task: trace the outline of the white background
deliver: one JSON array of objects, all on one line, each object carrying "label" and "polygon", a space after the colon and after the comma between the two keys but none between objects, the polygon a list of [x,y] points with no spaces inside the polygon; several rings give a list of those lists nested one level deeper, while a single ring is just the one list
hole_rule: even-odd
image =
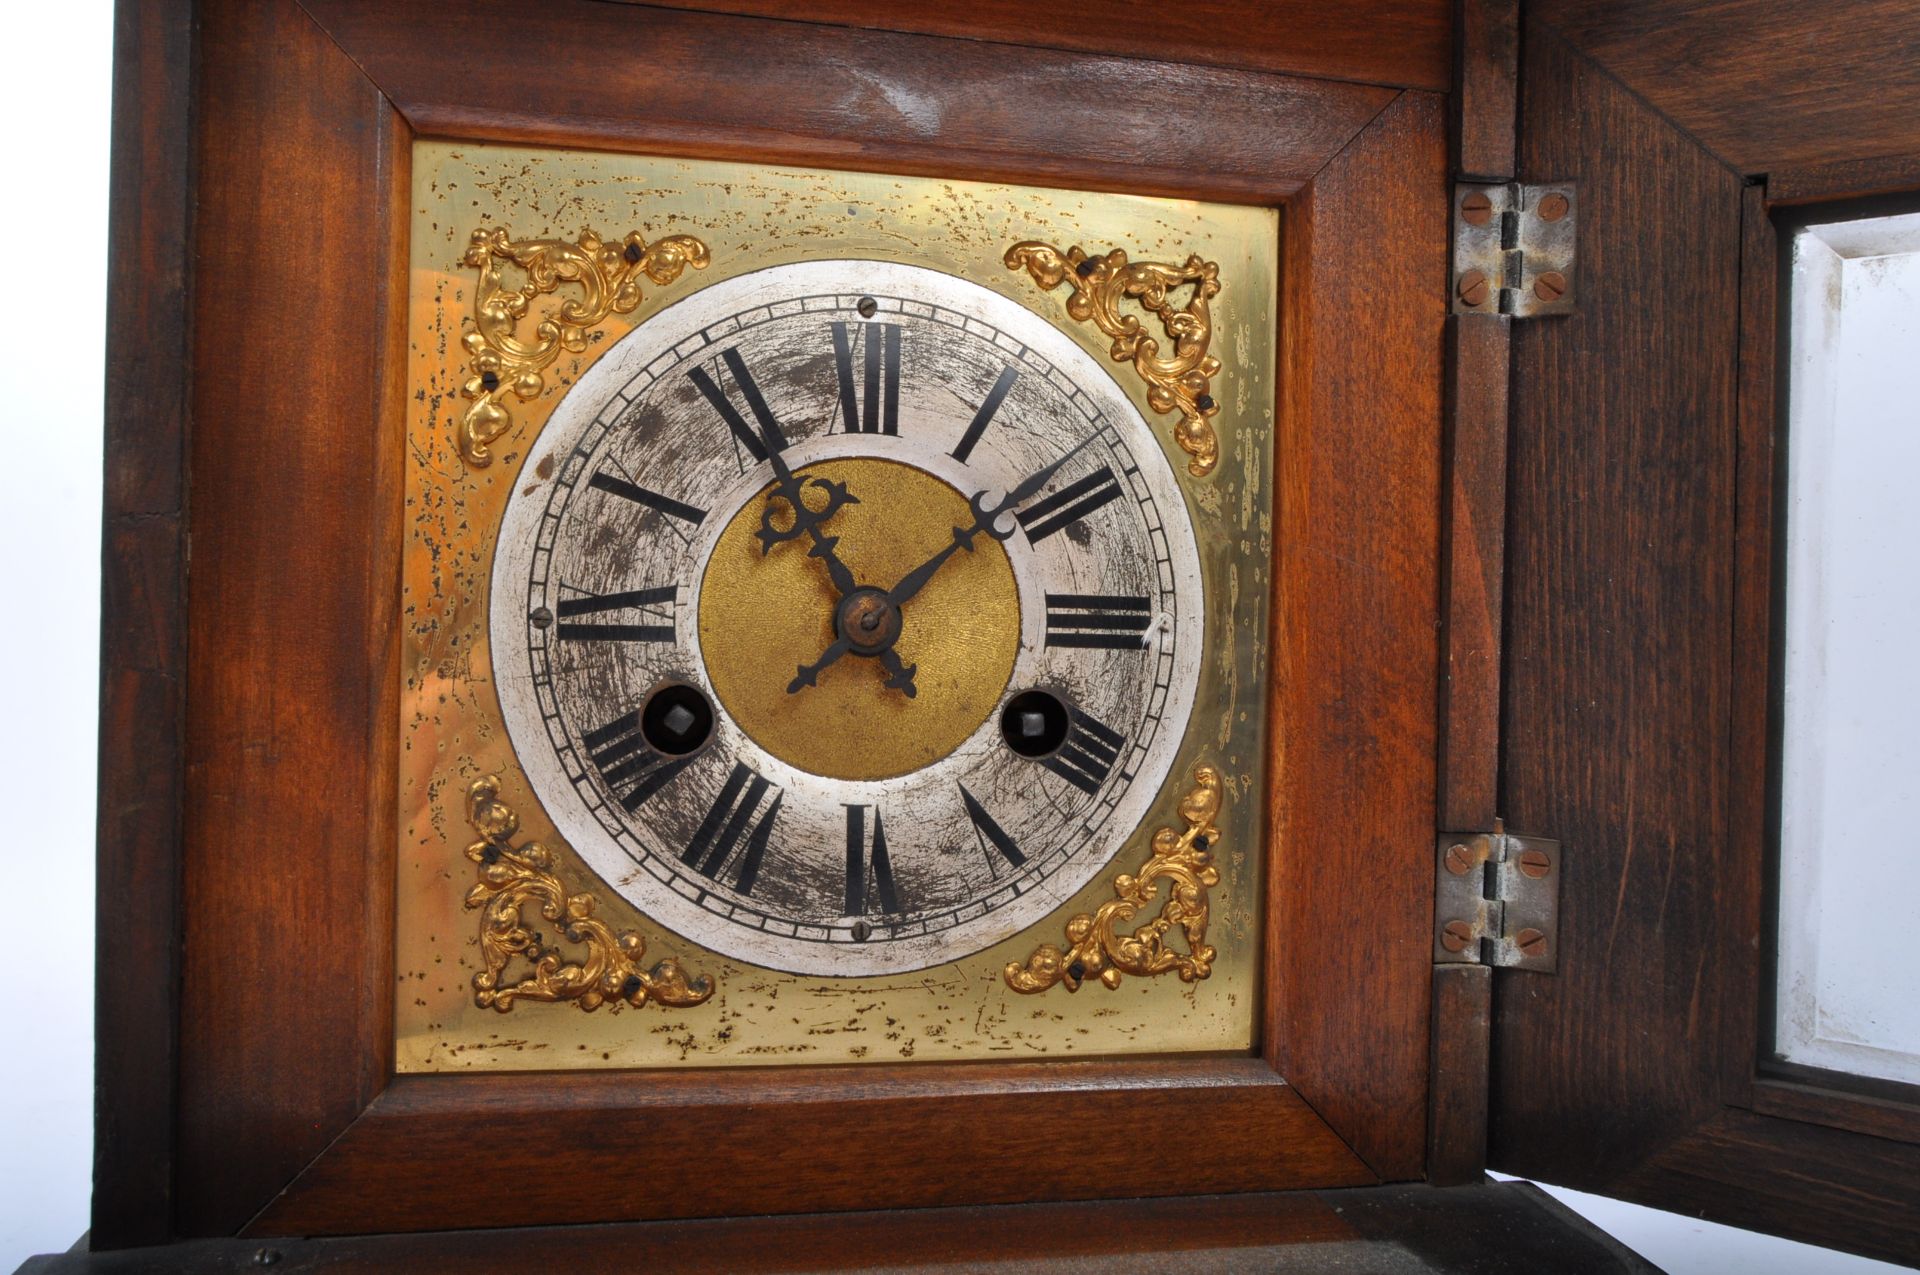
[{"label": "white background", "polygon": [[[79,0],[59,6],[8,7],[9,67],[0,81],[0,118],[9,119],[8,197],[0,202],[0,241],[11,246],[16,290],[6,316],[12,354],[0,438],[13,477],[0,507],[0,554],[10,606],[4,629],[0,759],[10,823],[0,854],[13,899],[5,1047],[0,1062],[0,1272],[10,1271],[29,1254],[67,1249],[86,1227],[91,1147],[93,865],[103,304],[106,278],[110,5],[104,0]],[[1566,1198],[1637,1250],[1678,1275],[1893,1271],[1893,1267],[1571,1193]]]}]

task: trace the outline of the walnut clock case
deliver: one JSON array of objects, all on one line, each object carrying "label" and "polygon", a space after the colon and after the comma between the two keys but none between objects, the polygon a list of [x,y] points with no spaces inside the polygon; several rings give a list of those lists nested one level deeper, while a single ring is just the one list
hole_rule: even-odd
[{"label": "walnut clock case", "polygon": [[582,2],[546,9],[535,39],[505,7],[270,3],[122,9],[119,244],[152,256],[117,273],[103,806],[101,1142],[94,1242],[104,1248],[193,1236],[412,1231],[1355,1185],[1420,1177],[1426,1152],[1438,563],[1446,132],[1427,19],[1401,60],[1370,61],[1339,31],[1250,69],[1126,39],[1100,51]]}]

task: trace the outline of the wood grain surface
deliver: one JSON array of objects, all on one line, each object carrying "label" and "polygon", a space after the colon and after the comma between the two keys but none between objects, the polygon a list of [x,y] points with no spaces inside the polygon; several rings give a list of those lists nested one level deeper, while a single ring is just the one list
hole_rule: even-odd
[{"label": "wood grain surface", "polygon": [[159,1242],[171,1233],[180,889],[178,856],[183,778],[181,741],[186,675],[185,567],[191,125],[192,3],[121,4],[116,11],[104,451],[99,782],[97,814],[94,1193],[91,1230],[95,1243],[107,1247]]},{"label": "wood grain surface", "polygon": [[1733,461],[1734,535],[1732,546],[1732,670],[1728,804],[1729,866],[1719,894],[1722,931],[1720,1054],[1722,1098],[1744,1105],[1763,1049],[1760,1009],[1772,983],[1764,968],[1771,945],[1762,937],[1777,799],[1771,783],[1774,697],[1773,630],[1776,596],[1774,499],[1781,455],[1777,448],[1780,422],[1776,392],[1778,366],[1779,244],[1763,186],[1749,185],[1742,191],[1737,402]]},{"label": "wood grain surface", "polygon": [[[1271,730],[1278,753],[1273,769],[1267,1049],[1276,1066],[1383,1178],[1413,1178],[1422,1172],[1425,1140],[1435,792],[1441,393],[1447,238],[1446,125],[1441,98],[1409,92],[1333,162],[1283,215],[1282,411],[1279,419],[1276,536],[1278,551]],[[1390,253],[1356,253],[1359,242],[1394,245]]]},{"label": "wood grain surface", "polygon": [[1762,1052],[1762,895],[1767,851],[1767,730],[1776,258],[1763,194],[1550,29],[1528,27],[1521,169],[1582,182],[1581,271],[1602,281],[1570,319],[1515,326],[1504,789],[1508,822],[1562,839],[1560,973],[1551,979],[1517,974],[1495,984],[1490,1162],[1496,1168],[1907,1263],[1920,1259],[1920,1147],[1897,1141],[1898,1122],[1885,1120],[1877,1136],[1749,1111]]},{"label": "wood grain surface", "polygon": [[1665,1209],[1912,1266],[1920,1265],[1920,1146],[1727,1108],[1663,1145],[1628,1174],[1601,1187],[1604,1193]]},{"label": "wood grain surface", "polygon": [[456,57],[431,32],[511,32],[523,24],[525,7],[502,0],[305,0],[317,19],[421,134],[915,174],[951,175],[1254,203],[1273,203],[1300,188],[1393,98],[1393,90],[1210,67],[763,19],[566,0],[543,5],[538,39],[486,38],[465,43]]},{"label": "wood grain surface", "polygon": [[1456,178],[1507,182],[1514,177],[1520,14],[1520,0],[1460,0],[1456,7],[1454,115],[1454,166]]},{"label": "wood grain surface", "polygon": [[1490,1019],[1493,969],[1487,965],[1435,965],[1434,969],[1431,1059],[1431,1095],[1428,1133],[1427,1180],[1437,1187],[1457,1186],[1483,1179],[1486,1169],[1486,1139],[1490,1080],[1489,1069]]},{"label": "wood grain surface", "polygon": [[[1159,64],[1041,50],[990,50],[983,43],[719,17],[572,4],[553,12],[544,45],[488,40],[454,60],[429,33],[505,9],[409,7],[213,0],[200,15],[192,376],[193,569],[189,584],[176,1234],[509,1225],[553,1220],[1331,1185],[1419,1175],[1424,1129],[1437,562],[1440,298],[1425,284],[1444,268],[1446,135],[1438,98],[1219,69],[1171,68],[1179,108],[1081,92],[1047,98],[1048,84],[1136,85]],[[928,170],[1279,200],[1328,165],[1324,191],[1289,220],[1296,393],[1285,456],[1302,519],[1288,594],[1292,759],[1301,797],[1278,822],[1299,843],[1288,864],[1284,1011],[1263,1015],[1269,1047],[1295,1061],[1339,1126],[1337,1135],[1267,1058],[974,1072],[914,1068],[700,1077],[418,1078],[390,1087],[390,940],[398,437],[407,162],[411,126],[502,136]],[[664,1163],[714,1163],[710,1190],[588,1192],[543,1170],[564,1156],[594,1182],[622,1181],[640,1147]],[[963,92],[931,117],[880,109],[850,89],[890,73]],[[534,1184],[511,1203],[429,1166],[466,1162],[509,1121],[498,1172]],[[1178,1128],[1206,1153],[1179,1174],[1141,1171],[1137,1144],[1111,1131]],[[1182,119],[1246,140],[1226,162],[1194,170],[1191,148],[1160,135]],[[663,77],[631,52],[639,34],[662,41],[681,74]],[[1335,851],[1354,844],[1366,855],[1361,889]],[[1347,268],[1356,244],[1380,244],[1364,277]],[[563,54],[605,79],[547,73]],[[1088,148],[1089,121],[1117,142]]]},{"label": "wood grain surface", "polygon": [[1805,203],[1920,190],[1920,151],[1913,154],[1864,160],[1843,160],[1774,169],[1767,177],[1766,193],[1770,206]]},{"label": "wood grain surface", "polygon": [[[342,1138],[248,1229],[259,1235],[541,1224],[1257,1190],[1364,1183],[1375,1179],[1288,1086],[1256,1058],[1146,1063],[927,1064],[909,1067],[802,1068],[635,1074],[412,1076],[397,1078]],[[475,1194],[491,1165],[511,1178],[510,1187]]]},{"label": "wood grain surface", "polygon": [[1057,0],[1042,6],[1023,0],[976,0],[965,5],[877,5],[868,0],[650,0],[665,7],[744,14],[1178,61],[1439,91],[1448,89],[1451,7],[1445,0],[1378,0],[1365,6],[1331,6],[1316,0],[1268,0],[1251,6],[1242,0],[1193,0],[1177,5],[1146,5],[1120,0]]},{"label": "wood grain surface", "polygon": [[1763,174],[1779,168],[1920,153],[1920,3],[1915,0],[1828,0],[1816,5],[1770,0],[1536,0],[1528,6],[1528,27],[1548,27],[1617,77],[1723,161],[1746,174]]},{"label": "wood grain surface", "polygon": [[1443,592],[1445,621],[1439,773],[1441,830],[1460,832],[1491,831],[1499,812],[1498,796],[1508,445],[1510,320],[1507,316],[1470,314],[1449,317]]},{"label": "wood grain surface", "polygon": [[179,1227],[187,1234],[233,1232],[355,1117],[385,1081],[392,1029],[390,969],[399,502],[407,130],[380,93],[291,0],[212,0],[201,14],[198,209],[194,278],[192,567],[188,583],[184,962],[181,999]]},{"label": "wood grain surface", "polygon": [[31,1259],[20,1275],[241,1275],[267,1265],[284,1272],[458,1271],[465,1275],[520,1275],[525,1271],[646,1269],[694,1274],[757,1275],[849,1269],[942,1272],[988,1270],[1008,1275],[1078,1275],[1115,1268],[1173,1272],[1258,1271],[1279,1275],[1322,1275],[1330,1271],[1421,1271],[1444,1275],[1650,1275],[1653,1268],[1529,1183],[1485,1183],[1446,1192],[1417,1184],[1325,1191],[892,1211],[314,1238],[214,1240],[116,1253],[73,1252]]},{"label": "wood grain surface", "polygon": [[1495,986],[1494,1071],[1500,1080],[1490,1126],[1491,1165],[1573,1185],[1604,1183],[1717,1108],[1718,901],[1726,884],[1735,382],[1738,364],[1740,179],[1558,38],[1528,28],[1522,170],[1582,182],[1581,276],[1615,283],[1587,291],[1575,316],[1515,326],[1508,590],[1514,622],[1508,635],[1504,781],[1509,824],[1563,841],[1560,972],[1552,978],[1513,974]]}]

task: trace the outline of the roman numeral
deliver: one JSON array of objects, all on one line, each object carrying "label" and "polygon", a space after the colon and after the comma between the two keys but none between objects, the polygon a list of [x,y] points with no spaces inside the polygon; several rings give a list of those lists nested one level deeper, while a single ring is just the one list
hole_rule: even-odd
[{"label": "roman numeral", "polygon": [[676,500],[618,477],[603,473],[595,473],[589,480],[589,486],[655,510],[665,515],[697,526],[704,520],[707,511]]},{"label": "roman numeral", "polygon": [[[901,330],[897,324],[863,324],[858,337],[844,321],[831,323],[839,385],[839,397],[845,432],[898,435],[899,386]],[[862,346],[864,394],[857,392],[853,362],[855,344]]]},{"label": "roman numeral", "polygon": [[1037,543],[1092,513],[1120,496],[1123,490],[1109,467],[1103,467],[1017,513],[1016,518],[1026,533],[1030,543]]},{"label": "roman numeral", "polygon": [[978,409],[958,444],[951,454],[956,461],[965,463],[1019,376],[1018,370],[1010,366],[1003,369],[987,396]]},{"label": "roman numeral", "polygon": [[[585,594],[559,600],[554,608],[559,621],[555,631],[557,639],[564,641],[596,640],[601,641],[673,642],[675,636],[673,615],[677,584],[603,595]],[[584,622],[575,618],[631,608],[640,610],[646,622]]]},{"label": "roman numeral", "polygon": [[1046,593],[1045,598],[1047,609],[1045,646],[1052,647],[1098,648],[1124,650],[1143,650],[1148,646],[1144,634],[1152,622],[1148,598],[1131,596],[1058,594]]},{"label": "roman numeral", "polygon": [[[965,808],[973,826],[983,854],[991,847],[1011,866],[1018,867],[1026,862],[1025,856],[1016,844],[964,785],[959,786]],[[989,865],[993,860],[988,855]]]},{"label": "roman numeral", "polygon": [[737,441],[758,463],[766,461],[771,451],[783,451],[789,443],[736,349],[728,348],[720,357],[758,426],[750,426],[726,395],[702,367],[694,367],[686,374],[723,420]]},{"label": "roman numeral", "polygon": [[1096,793],[1109,775],[1126,742],[1124,736],[1076,709],[1069,708],[1069,724],[1067,736],[1058,750],[1040,759],[1042,765],[1089,794]]},{"label": "roman numeral", "polygon": [[848,805],[846,809],[846,867],[845,916],[863,916],[869,913],[869,893],[873,895],[880,914],[895,914],[901,911],[891,869],[882,818],[878,807],[874,807],[872,835],[870,845],[866,833],[866,806]]},{"label": "roman numeral", "polygon": [[631,814],[680,773],[692,761],[692,756],[668,757],[653,750],[646,743],[641,730],[641,712],[636,710],[616,718],[584,736],[582,742],[588,753],[588,758],[624,810]]},{"label": "roman numeral", "polygon": [[760,811],[760,805],[772,784],[743,763],[736,762],[727,780],[681,856],[682,862],[712,880],[729,886],[740,895],[751,894],[784,793],[774,787],[771,802]]}]

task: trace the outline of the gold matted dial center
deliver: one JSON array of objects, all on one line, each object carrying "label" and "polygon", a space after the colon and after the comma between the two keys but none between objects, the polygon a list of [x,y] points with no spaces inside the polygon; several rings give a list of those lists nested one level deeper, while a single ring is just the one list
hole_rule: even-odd
[{"label": "gold matted dial center", "polygon": [[[768,487],[736,513],[721,534],[706,567],[697,604],[701,656],[724,709],[759,746],[797,768],[840,780],[875,780],[911,773],[949,754],[995,710],[1011,676],[1020,641],[1020,605],[1013,570],[1003,547],[987,535],[975,536],[971,552],[956,552],[898,609],[884,594],[953,541],[953,528],[971,526],[973,514],[961,493],[925,471],[891,460],[862,457],[819,462],[796,471],[798,477],[842,484],[856,501],[842,505],[822,528],[861,589],[842,599],[806,534],[777,543],[764,553],[760,537]],[[799,668],[816,663],[842,634],[850,640],[848,652],[817,673],[817,683],[789,692]],[[889,649],[913,670],[914,696],[890,685],[878,654]]]}]

